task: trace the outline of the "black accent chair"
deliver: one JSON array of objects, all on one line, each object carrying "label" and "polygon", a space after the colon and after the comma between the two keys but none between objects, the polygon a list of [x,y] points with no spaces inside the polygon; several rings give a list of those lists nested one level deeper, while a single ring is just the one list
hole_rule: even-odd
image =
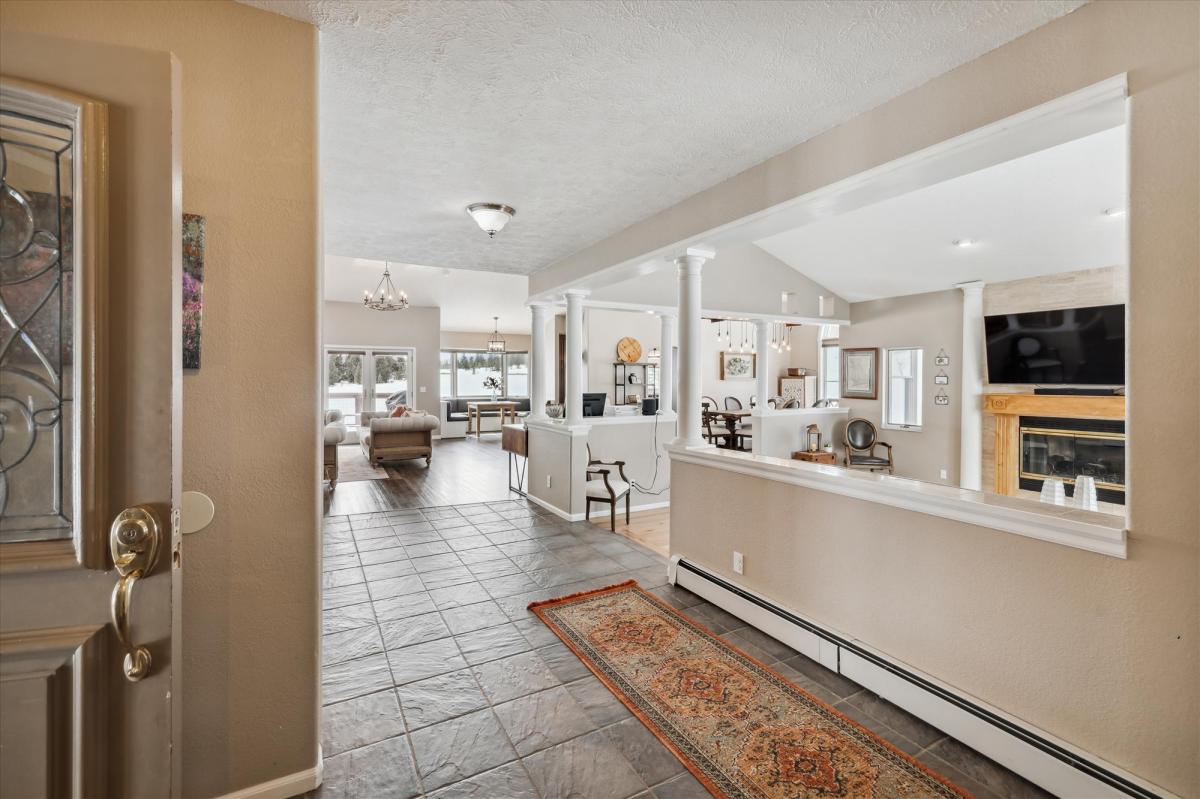
[{"label": "black accent chair", "polygon": [[[625,501],[625,520],[628,525],[630,518],[630,505],[631,485],[623,470],[625,461],[606,462],[592,458],[590,443],[587,447],[588,463],[585,486],[585,520],[590,518],[590,504],[594,502],[610,503],[610,530],[615,533],[616,506],[619,499],[624,495]],[[620,479],[610,479],[611,470],[604,468],[592,468],[600,466],[616,466]]]},{"label": "black accent chair", "polygon": [[[844,444],[846,452],[843,464],[848,468],[857,468],[866,469],[872,472],[885,470],[890,474],[894,474],[894,462],[892,448],[890,444],[878,440],[877,428],[867,419],[857,418],[849,421],[844,434]],[[884,447],[887,451],[887,458],[877,457],[875,451],[876,447]]]}]

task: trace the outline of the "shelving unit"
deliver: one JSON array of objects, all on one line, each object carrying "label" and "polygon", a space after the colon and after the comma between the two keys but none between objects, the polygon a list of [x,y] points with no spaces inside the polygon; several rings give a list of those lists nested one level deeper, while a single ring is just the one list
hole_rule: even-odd
[{"label": "shelving unit", "polygon": [[[614,370],[614,405],[626,405],[626,396],[630,393],[638,394],[643,398],[658,398],[659,364],[643,361],[631,363],[619,361],[613,362]],[[632,384],[633,390],[628,382],[628,378],[631,373],[639,376],[641,382]]]}]

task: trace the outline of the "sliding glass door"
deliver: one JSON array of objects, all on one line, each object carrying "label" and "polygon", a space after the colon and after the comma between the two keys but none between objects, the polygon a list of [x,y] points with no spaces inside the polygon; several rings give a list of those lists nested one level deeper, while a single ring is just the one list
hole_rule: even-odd
[{"label": "sliding glass door", "polygon": [[360,415],[363,410],[383,411],[387,409],[387,400],[393,396],[398,404],[412,405],[412,393],[410,386],[414,365],[414,351],[410,349],[351,349],[331,348],[326,351],[326,391],[325,408],[342,410],[349,431],[356,431],[360,423]]}]

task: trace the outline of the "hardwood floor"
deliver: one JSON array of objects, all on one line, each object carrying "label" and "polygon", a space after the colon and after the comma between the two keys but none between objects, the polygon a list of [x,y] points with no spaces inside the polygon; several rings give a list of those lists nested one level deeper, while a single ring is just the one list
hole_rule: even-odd
[{"label": "hardwood floor", "polygon": [[435,440],[431,466],[427,467],[423,459],[399,461],[385,465],[389,479],[341,482],[331,491],[326,483],[324,493],[324,510],[326,517],[381,511],[501,501],[518,497],[507,490],[508,456],[500,447],[500,435],[485,435],[481,438]]},{"label": "hardwood floor", "polygon": [[[668,507],[632,513],[629,524],[622,523],[623,516],[618,515],[617,533],[650,549],[656,553],[669,558],[669,527],[670,511]],[[605,530],[609,529],[608,517],[597,517],[590,520],[590,523]]]}]

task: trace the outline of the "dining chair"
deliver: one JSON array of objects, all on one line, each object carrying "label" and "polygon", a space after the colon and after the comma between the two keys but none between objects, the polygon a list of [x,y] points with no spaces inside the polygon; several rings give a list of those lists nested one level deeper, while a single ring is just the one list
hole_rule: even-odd
[{"label": "dining chair", "polygon": [[724,402],[726,410],[742,410],[743,406],[741,402],[738,398],[731,396],[726,396]]},{"label": "dining chair", "polygon": [[719,409],[720,407],[714,398],[707,396],[702,396],[702,407],[714,411]]},{"label": "dining chair", "polygon": [[[587,447],[588,463],[585,486],[585,520],[590,519],[590,506],[592,502],[610,503],[610,530],[615,533],[616,507],[620,498],[625,497],[625,520],[627,525],[630,520],[630,503],[631,485],[623,470],[625,462],[620,460],[608,462],[592,458],[590,443]],[[616,466],[620,480],[610,476],[612,470],[605,468],[592,468],[601,466]]]},{"label": "dining chair", "polygon": [[733,444],[736,434],[730,431],[722,425],[714,429],[713,422],[716,417],[715,413],[704,413],[702,419],[704,427],[703,434],[704,438],[710,443],[723,448],[733,448]]}]

